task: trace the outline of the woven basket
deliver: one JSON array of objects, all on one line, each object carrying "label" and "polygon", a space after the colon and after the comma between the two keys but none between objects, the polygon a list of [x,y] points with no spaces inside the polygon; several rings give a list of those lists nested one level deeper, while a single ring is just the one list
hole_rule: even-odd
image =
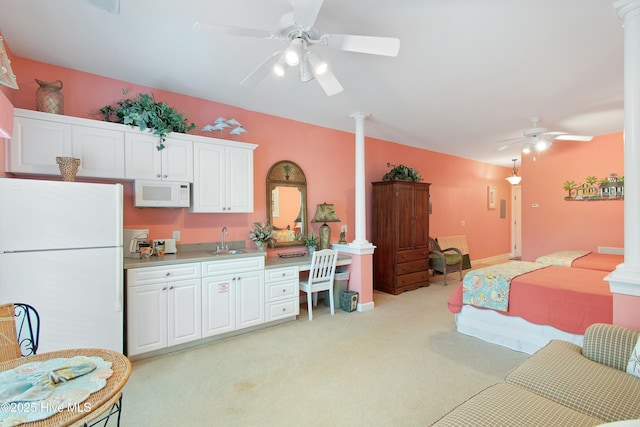
[{"label": "woven basket", "polygon": [[71,157],[56,157],[56,162],[59,166],[62,177],[64,181],[75,181],[75,177],[78,171],[80,164],[80,159]]}]

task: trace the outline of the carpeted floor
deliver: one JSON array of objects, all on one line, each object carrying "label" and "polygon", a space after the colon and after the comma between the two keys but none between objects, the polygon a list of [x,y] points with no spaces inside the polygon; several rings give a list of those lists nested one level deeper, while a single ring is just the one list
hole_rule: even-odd
[{"label": "carpeted floor", "polygon": [[301,307],[301,313],[296,321],[190,349],[133,363],[133,372],[124,390],[122,425],[127,426],[399,426],[422,426],[430,424],[457,404],[484,388],[498,381],[528,355],[457,333],[453,315],[447,310],[446,302],[458,280],[457,275],[451,274],[448,279],[449,287],[442,286],[442,276],[435,276],[430,286],[396,296],[378,292],[374,294],[375,309],[370,312],[344,312],[338,309],[333,317],[326,306],[320,305],[314,311],[314,321],[308,321],[305,303]]}]

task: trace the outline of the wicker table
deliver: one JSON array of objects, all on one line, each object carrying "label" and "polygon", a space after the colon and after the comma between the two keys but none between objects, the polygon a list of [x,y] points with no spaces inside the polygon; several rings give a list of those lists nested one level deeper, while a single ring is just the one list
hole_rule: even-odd
[{"label": "wicker table", "polygon": [[[43,361],[56,358],[68,358],[76,356],[95,356],[112,363],[111,367],[113,374],[107,380],[105,387],[98,391],[93,393],[83,402],[91,410],[88,412],[65,410],[44,420],[30,422],[24,425],[29,427],[76,426],[90,425],[97,420],[119,411],[121,404],[121,390],[129,378],[131,371],[131,364],[127,357],[120,353],[109,350],[99,349],[72,349],[39,354],[7,361],[0,363],[0,372],[14,368],[29,362]],[[119,421],[119,412],[117,416]]]}]

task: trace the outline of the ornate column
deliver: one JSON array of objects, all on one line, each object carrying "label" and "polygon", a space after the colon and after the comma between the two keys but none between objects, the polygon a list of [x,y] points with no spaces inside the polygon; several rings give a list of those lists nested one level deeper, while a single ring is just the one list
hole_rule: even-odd
[{"label": "ornate column", "polygon": [[640,306],[640,115],[640,54],[640,0],[614,0],[613,5],[623,21],[624,35],[624,165],[625,189],[624,212],[624,263],[617,266],[616,270],[606,277],[610,284],[610,289],[614,296],[614,323],[626,326],[640,327],[640,320],[637,315],[637,311]]}]

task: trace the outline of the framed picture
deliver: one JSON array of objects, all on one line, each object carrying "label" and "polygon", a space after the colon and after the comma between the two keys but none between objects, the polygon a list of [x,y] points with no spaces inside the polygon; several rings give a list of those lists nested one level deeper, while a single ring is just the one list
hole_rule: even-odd
[{"label": "framed picture", "polygon": [[496,208],[497,188],[496,186],[488,186],[487,198],[488,208],[489,209],[494,209]]}]

